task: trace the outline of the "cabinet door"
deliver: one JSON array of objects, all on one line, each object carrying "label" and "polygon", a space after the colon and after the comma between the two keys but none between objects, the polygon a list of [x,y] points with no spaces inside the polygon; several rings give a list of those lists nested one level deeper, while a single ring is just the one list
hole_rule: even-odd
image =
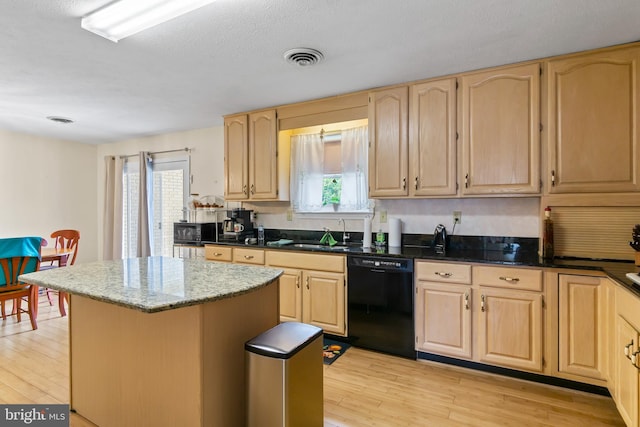
[{"label": "cabinet door", "polygon": [[410,86],[409,123],[410,173],[409,192],[410,196],[451,195],[456,195],[456,78],[451,78]]},{"label": "cabinet door", "polygon": [[295,321],[302,322],[302,271],[295,269],[283,269],[283,273],[280,277],[279,287],[280,313],[280,321]]},{"label": "cabinet door", "polygon": [[480,287],[476,304],[481,308],[477,312],[478,320],[477,325],[478,339],[477,344],[479,361],[491,364],[538,372],[543,371],[542,354],[542,294],[533,292],[496,289]]},{"label": "cabinet door", "polygon": [[602,380],[606,379],[603,373],[605,369],[603,353],[606,349],[605,322],[605,288],[601,286],[599,278],[573,275],[559,275],[559,371],[584,377]]},{"label": "cabinet door", "polygon": [[640,187],[640,150],[638,146],[638,129],[640,118],[640,48],[635,47],[549,61],[548,66],[548,123],[547,127],[549,188],[550,193],[569,193],[638,191]]},{"label": "cabinet door", "polygon": [[540,157],[539,82],[540,67],[538,63],[523,66],[509,67],[461,76],[462,100],[462,153],[463,195],[481,194],[540,193]]},{"label": "cabinet door", "polygon": [[638,421],[639,377],[638,370],[631,362],[629,358],[625,353],[625,348],[628,348],[629,356],[640,348],[638,341],[638,331],[621,316],[617,316],[617,344],[615,349],[614,356],[616,358],[617,370],[615,379],[616,383],[616,406],[627,426],[638,426]]},{"label": "cabinet door", "polygon": [[225,178],[225,200],[243,200],[248,198],[249,192],[249,188],[248,183],[249,179],[248,150],[248,138],[247,115],[243,114],[225,118],[224,122],[225,136],[224,168]]},{"label": "cabinet door", "polygon": [[310,271],[305,271],[303,274],[304,283],[303,296],[303,322],[312,324],[322,328],[325,332],[344,335],[346,331],[345,314],[345,278],[344,274]]},{"label": "cabinet door", "polygon": [[407,196],[408,154],[407,122],[408,118],[408,87],[400,87],[373,92],[369,96],[369,195],[373,197]]},{"label": "cabinet door", "polygon": [[471,286],[446,283],[439,283],[424,281],[417,281],[417,294],[415,311],[416,321],[416,350],[468,359],[472,357],[471,348]]},{"label": "cabinet door", "polygon": [[269,110],[249,114],[249,121],[249,197],[253,200],[276,200],[278,195],[277,192],[278,187],[277,180],[277,129],[276,114],[275,110]]}]

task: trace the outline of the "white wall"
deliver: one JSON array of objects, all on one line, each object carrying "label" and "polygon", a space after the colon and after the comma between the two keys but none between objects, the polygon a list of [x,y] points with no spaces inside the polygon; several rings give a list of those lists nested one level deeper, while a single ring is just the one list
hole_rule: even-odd
[{"label": "white wall", "polygon": [[[191,185],[191,193],[197,193],[201,196],[210,195],[222,196],[224,192],[224,130],[222,126],[201,129],[127,140],[115,143],[99,145],[97,149],[97,158],[98,164],[97,173],[98,181],[96,189],[97,197],[97,213],[98,223],[102,229],[104,197],[104,156],[137,154],[141,151],[149,151],[153,152],[187,148],[191,148],[191,172],[193,176],[193,181]],[[98,250],[99,258],[102,259],[102,232],[101,230],[98,237]]]},{"label": "white wall", "polygon": [[0,181],[3,186],[0,207],[0,237],[30,236],[35,235],[48,238],[54,230],[71,228],[79,230],[81,235],[76,263],[97,260],[97,219],[95,215],[96,197],[96,146],[74,142],[46,138],[0,130]]}]

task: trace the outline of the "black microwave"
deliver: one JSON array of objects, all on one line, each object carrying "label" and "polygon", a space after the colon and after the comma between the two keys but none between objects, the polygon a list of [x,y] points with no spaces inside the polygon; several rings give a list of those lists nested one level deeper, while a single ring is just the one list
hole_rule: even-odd
[{"label": "black microwave", "polygon": [[198,223],[178,222],[174,224],[174,231],[173,235],[174,239],[174,244],[193,244],[216,243],[216,231],[217,223]]}]

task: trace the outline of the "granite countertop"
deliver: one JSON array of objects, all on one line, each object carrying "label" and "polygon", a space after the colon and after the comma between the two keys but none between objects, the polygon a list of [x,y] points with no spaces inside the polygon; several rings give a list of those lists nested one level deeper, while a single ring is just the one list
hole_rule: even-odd
[{"label": "granite countertop", "polygon": [[623,261],[577,258],[555,258],[550,261],[542,259],[537,252],[537,242],[525,242],[515,239],[496,239],[478,238],[473,241],[467,239],[463,242],[455,242],[445,255],[436,254],[432,247],[425,245],[405,245],[399,248],[388,247],[363,249],[361,244],[353,243],[341,248],[317,247],[300,248],[294,245],[274,246],[247,245],[239,242],[220,242],[215,244],[274,250],[288,250],[317,252],[357,256],[372,256],[395,257],[451,262],[481,263],[514,266],[561,269],[573,269],[599,271],[604,273],[614,280],[640,296],[640,286],[625,276],[629,273],[638,273],[639,269],[632,261]]},{"label": "granite countertop", "polygon": [[150,313],[199,304],[240,295],[270,284],[282,274],[282,269],[237,264],[212,262],[203,260],[162,257],[151,257],[86,263],[31,273],[20,276],[20,281],[94,299]]}]

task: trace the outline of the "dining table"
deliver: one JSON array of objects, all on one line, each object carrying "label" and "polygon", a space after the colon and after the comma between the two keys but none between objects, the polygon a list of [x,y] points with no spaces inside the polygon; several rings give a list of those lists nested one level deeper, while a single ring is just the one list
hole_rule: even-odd
[{"label": "dining table", "polygon": [[[67,265],[67,262],[70,256],[73,255],[74,249],[61,247],[53,248],[41,247],[41,270],[51,268],[55,268],[57,262],[57,267],[63,267]],[[64,306],[65,300],[68,300],[68,296],[64,292],[60,292],[58,302],[60,312],[63,317],[67,314]],[[36,299],[35,304],[36,316],[37,312],[38,302]],[[51,262],[51,267],[42,264],[46,262]],[[36,292],[35,294],[37,299],[38,292]]]}]

